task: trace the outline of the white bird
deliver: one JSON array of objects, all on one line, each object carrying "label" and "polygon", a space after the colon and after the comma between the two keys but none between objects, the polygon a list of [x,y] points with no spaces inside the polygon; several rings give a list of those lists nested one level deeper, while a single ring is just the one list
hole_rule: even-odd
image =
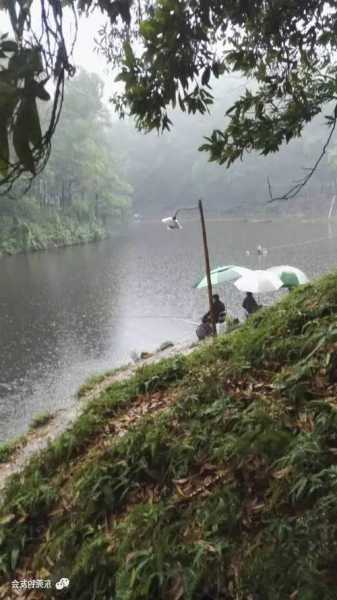
[{"label": "white bird", "polygon": [[163,223],[167,225],[167,229],[171,230],[176,229],[182,229],[182,226],[176,217],[166,217],[161,220],[162,222]]}]

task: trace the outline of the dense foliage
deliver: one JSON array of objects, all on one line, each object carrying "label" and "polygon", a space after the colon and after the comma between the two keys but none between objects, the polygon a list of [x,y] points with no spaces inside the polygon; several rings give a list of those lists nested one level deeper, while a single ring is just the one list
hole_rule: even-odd
[{"label": "dense foliage", "polygon": [[[315,283],[298,289],[269,309],[263,309],[236,331],[184,357],[178,357],[139,369],[133,377],[104,386],[100,381],[100,395],[91,401],[75,424],[7,483],[0,511],[0,569],[3,585],[0,592],[9,597],[11,580],[69,578],[71,586],[62,592],[64,599],[114,598],[121,600],[242,600],[261,599],[334,600],[336,595],[337,475],[337,337],[336,318],[337,276],[332,274]],[[54,597],[53,590],[34,591],[34,599]]]},{"label": "dense foliage", "polygon": [[282,194],[292,182],[296,182],[314,163],[321,151],[324,116],[319,114],[305,129],[301,138],[292,140],[277,153],[261,157],[254,151],[243,161],[237,161],[228,169],[220,168],[217,164],[208,162],[206,154],[197,150],[199,142],[211,128],[220,127],[224,122],[224,111],[231,105],[238,93],[248,85],[253,88],[254,83],[236,76],[226,76],[214,84],[214,104],[210,115],[188,115],[174,109],[168,114],[175,125],[169,135],[158,136],[155,131],[144,134],[135,129],[131,119],[121,120],[116,126],[126,158],[125,162],[127,177],[134,189],[134,211],[145,216],[172,214],[178,206],[195,205],[198,197],[204,198],[208,214],[241,217],[267,218],[292,214],[310,217],[327,217],[332,197],[337,194],[337,147],[335,137],[314,176],[292,202],[268,203],[268,177],[276,194]]},{"label": "dense foliage", "polygon": [[116,147],[116,141],[111,134],[110,116],[103,104],[102,99],[103,88],[102,83],[97,76],[80,72],[76,78],[66,85],[67,95],[59,125],[53,140],[53,152],[46,168],[34,181],[33,185],[24,197],[14,198],[10,195],[0,198],[0,253],[8,253],[45,248],[49,246],[96,240],[106,236],[116,224],[121,223],[128,215],[132,190],[122,174],[121,157]]},{"label": "dense foliage", "polygon": [[[108,2],[99,0],[98,5],[107,17],[107,26],[101,33],[101,48],[106,57],[119,69],[118,80],[124,83],[124,91],[115,97],[115,104],[122,115],[127,110],[134,116],[139,127],[147,129],[169,129],[170,121],[167,110],[169,105],[179,105],[182,110],[192,113],[207,111],[213,101],[211,90],[211,77],[219,78],[223,73],[237,71],[258,81],[256,89],[242,94],[227,111],[230,120],[224,129],[215,129],[201,149],[208,151],[210,159],[229,166],[246,152],[256,150],[263,154],[277,151],[281,144],[301,134],[304,125],[320,112],[325,104],[336,97],[335,59],[337,10],[335,0],[251,0],[230,0],[221,4],[215,0],[147,0],[136,2],[129,0]],[[16,172],[8,168],[8,139],[12,140],[20,169],[34,173],[41,162],[40,150],[43,144],[39,128],[35,102],[36,97],[44,97],[43,76],[55,76],[57,82],[55,99],[56,105],[60,105],[60,79],[72,71],[63,32],[64,8],[59,0],[48,0],[49,12],[41,1],[42,38],[39,46],[31,42],[32,24],[29,5],[9,0],[2,6],[10,16],[14,39],[0,39],[1,56],[9,61],[1,70],[2,85],[5,90],[0,106],[2,172],[9,181]],[[72,0],[69,4],[75,14],[92,8],[91,0],[80,1]],[[333,109],[326,122],[334,129],[337,112]],[[56,123],[57,108],[51,116],[51,131]],[[25,127],[21,126],[25,113]]]}]

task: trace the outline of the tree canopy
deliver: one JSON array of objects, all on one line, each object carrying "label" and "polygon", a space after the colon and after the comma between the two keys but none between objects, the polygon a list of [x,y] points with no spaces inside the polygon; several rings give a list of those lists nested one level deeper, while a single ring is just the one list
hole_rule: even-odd
[{"label": "tree canopy", "polygon": [[[304,126],[329,103],[337,101],[336,55],[337,35],[337,9],[335,0],[216,0],[115,0],[98,0],[97,4],[107,17],[107,24],[100,33],[99,45],[104,56],[118,71],[117,81],[123,82],[125,88],[112,99],[121,117],[127,113],[134,116],[138,129],[164,131],[172,126],[168,111],[175,106],[188,113],[205,113],[213,104],[212,81],[226,73],[239,72],[255,83],[236,99],[228,110],[223,128],[210,132],[200,149],[209,153],[209,159],[228,167],[247,152],[256,151],[264,155],[277,151],[283,143],[301,135]],[[0,39],[0,54],[3,64],[0,74],[1,95],[0,106],[0,140],[1,172],[7,184],[23,170],[35,174],[43,165],[49,151],[51,137],[56,125],[62,99],[64,76],[72,74],[71,47],[67,47],[63,30],[64,13],[71,10],[75,21],[79,13],[90,10],[93,6],[90,0],[71,0],[66,6],[59,0],[41,0],[41,22],[38,36],[32,29],[31,5],[17,0],[3,0],[2,7],[10,16],[14,35]],[[54,78],[52,109],[49,125],[44,136],[40,130],[36,101],[48,98],[44,87],[47,78]],[[328,142],[336,124],[337,109],[335,104],[325,118],[330,130],[322,131],[322,144],[324,153],[324,136]]]},{"label": "tree canopy", "polygon": [[[278,152],[262,156],[255,152],[248,154],[243,161],[237,160],[228,169],[207,161],[207,152],[197,152],[200,141],[213,129],[222,127],[224,123],[224,113],[246,84],[244,79],[230,75],[215,82],[213,87],[214,101],[211,114],[200,114],[190,115],[180,112],[179,108],[168,113],[174,125],[169,133],[159,137],[154,131],[145,135],[135,129],[132,119],[127,118],[116,123],[120,149],[124,149],[126,174],[134,189],[133,204],[135,212],[148,216],[171,214],[180,205],[194,204],[197,197],[206,198],[208,215],[235,216],[261,218],[293,214],[310,217],[328,214],[332,196],[337,193],[336,180],[336,135],[332,139],[327,152],[314,176],[291,202],[268,202],[268,176],[275,196],[283,194],[291,184],[307,173],[305,167],[312,165],[321,151],[324,127],[324,113],[315,117],[305,128],[301,137],[292,139],[288,144],[283,144]],[[111,135],[116,136],[115,128]]]},{"label": "tree canopy", "polygon": [[[43,172],[36,176],[26,194],[19,193],[27,187],[24,175],[11,194],[1,198],[0,205],[0,254],[11,254],[17,251],[46,248],[50,246],[100,239],[109,235],[129,214],[133,190],[125,177],[124,159],[118,139],[119,132],[115,129],[120,123],[111,122],[110,114],[103,102],[103,83],[97,75],[80,70],[72,80],[66,82],[64,103],[58,126],[53,137],[53,151]],[[48,111],[44,104],[40,109],[42,129],[48,118]]]}]

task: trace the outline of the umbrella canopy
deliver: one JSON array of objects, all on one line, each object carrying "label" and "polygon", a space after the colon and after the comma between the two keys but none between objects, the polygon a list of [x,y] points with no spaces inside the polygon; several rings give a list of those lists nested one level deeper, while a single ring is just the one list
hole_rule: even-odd
[{"label": "umbrella canopy", "polygon": [[[215,268],[211,272],[211,281],[212,285],[217,285],[219,284],[237,280],[244,275],[248,274],[252,271],[247,268],[234,265],[226,265]],[[207,277],[203,277],[202,279],[193,286],[198,289],[207,287]]]},{"label": "umbrella canopy", "polygon": [[276,274],[280,278],[283,283],[283,287],[291,288],[303,284],[308,283],[309,279],[305,273],[298,268],[287,265],[283,265],[279,266],[271,267],[266,271]]},{"label": "umbrella canopy", "polygon": [[283,283],[279,277],[275,274],[269,271],[263,270],[252,270],[251,272],[243,276],[234,283],[238,290],[245,292],[260,293],[266,293],[278,290],[283,286]]}]

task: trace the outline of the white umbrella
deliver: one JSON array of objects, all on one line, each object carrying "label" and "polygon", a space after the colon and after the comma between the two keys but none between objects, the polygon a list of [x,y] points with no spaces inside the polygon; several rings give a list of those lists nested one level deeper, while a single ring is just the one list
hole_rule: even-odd
[{"label": "white umbrella", "polygon": [[283,286],[283,283],[279,277],[273,273],[269,271],[263,270],[252,270],[250,273],[246,274],[236,281],[234,284],[239,290],[244,292],[261,293],[266,293],[278,290]]},{"label": "white umbrella", "polygon": [[276,274],[282,281],[284,287],[292,288],[302,284],[308,283],[309,279],[305,273],[298,268],[287,265],[277,266],[268,268],[267,271]]},{"label": "white umbrella", "polygon": [[[224,265],[226,266],[217,267],[211,271],[211,281],[212,285],[216,285],[229,282],[234,281],[245,275],[250,274],[251,270],[247,268],[234,265]],[[192,287],[199,289],[207,287],[207,279],[208,278],[204,277]]]}]

